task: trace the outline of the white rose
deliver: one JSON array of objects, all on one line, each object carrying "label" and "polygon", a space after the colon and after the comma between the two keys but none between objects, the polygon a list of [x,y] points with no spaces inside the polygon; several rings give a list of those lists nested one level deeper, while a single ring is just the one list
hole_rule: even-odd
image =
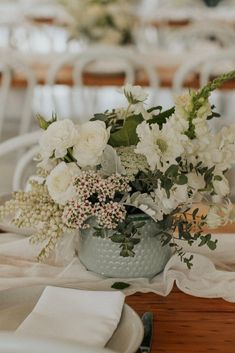
[{"label": "white rose", "polygon": [[52,170],[50,174],[47,178],[46,183],[49,193],[51,197],[55,202],[59,204],[64,205],[70,200],[75,197],[76,194],[75,189],[72,183],[74,177],[80,174],[80,170],[75,163],[70,163],[66,164],[65,162],[61,162]]},{"label": "white rose", "polygon": [[86,122],[80,126],[79,131],[77,142],[73,149],[73,155],[76,159],[79,166],[81,167],[92,166],[92,167],[97,165],[100,163],[101,157],[109,139],[110,135],[109,129],[106,129],[105,123],[101,121],[94,121],[92,122]]},{"label": "white rose", "polygon": [[39,142],[40,146],[40,153],[43,160],[48,159],[54,154],[54,158],[63,158],[67,153],[67,149],[73,146],[77,138],[77,131],[72,121],[68,119],[57,121],[51,124],[44,132],[41,137]]},{"label": "white rose", "polygon": [[221,196],[225,196],[229,194],[230,190],[228,180],[223,176],[221,176],[222,180],[215,180],[215,179],[212,181],[214,190],[215,191],[217,195]]}]

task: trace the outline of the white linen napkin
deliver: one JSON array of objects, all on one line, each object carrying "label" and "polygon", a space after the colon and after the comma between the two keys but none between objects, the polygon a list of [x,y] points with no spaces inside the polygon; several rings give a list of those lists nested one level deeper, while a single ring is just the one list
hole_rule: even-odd
[{"label": "white linen napkin", "polygon": [[33,310],[29,315],[17,329],[15,334],[24,334],[38,336],[76,341],[80,343],[98,347],[104,347],[114,332],[118,324],[120,319],[125,297],[123,293],[118,291],[88,291],[48,286],[43,292],[39,300]]}]

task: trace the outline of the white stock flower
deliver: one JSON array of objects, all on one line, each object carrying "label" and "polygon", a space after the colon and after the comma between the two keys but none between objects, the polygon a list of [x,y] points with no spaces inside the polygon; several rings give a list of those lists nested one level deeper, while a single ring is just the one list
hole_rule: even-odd
[{"label": "white stock flower", "polygon": [[160,131],[158,124],[152,124],[151,126],[145,122],[140,123],[136,130],[138,136],[140,140],[136,147],[135,152],[141,154],[145,156],[152,171],[156,168],[164,170],[172,164],[176,163],[174,160],[182,154],[184,150],[182,144],[182,140],[183,136],[176,131],[174,129],[169,120],[166,124],[165,123]]},{"label": "white stock flower", "polygon": [[211,106],[207,98],[206,101],[203,97],[202,99],[204,99],[203,105],[198,109],[197,114],[197,118],[199,118],[205,120],[206,120],[206,118],[212,114]]},{"label": "white stock flower", "polygon": [[229,184],[227,179],[222,175],[219,177],[221,178],[220,180],[216,179],[213,179],[212,182],[215,193],[219,196],[223,197],[229,194],[230,190]]},{"label": "white stock flower", "polygon": [[46,183],[49,193],[52,199],[58,204],[65,205],[69,200],[73,199],[76,195],[75,189],[73,185],[73,178],[80,174],[80,170],[75,163],[69,163],[61,162],[53,169],[47,178]]},{"label": "white stock flower", "polygon": [[78,137],[73,149],[73,155],[77,161],[78,165],[81,167],[91,166],[92,167],[97,165],[100,163],[101,157],[109,139],[110,135],[109,129],[106,129],[105,123],[101,121],[94,121],[90,122],[87,122],[79,126]]},{"label": "white stock flower", "polygon": [[144,89],[140,86],[133,86],[130,84],[126,84],[126,85],[122,87],[121,91],[123,92],[127,99],[130,105],[131,104],[136,104],[142,102],[143,102],[147,99],[148,95]]},{"label": "white stock flower", "polygon": [[217,228],[218,226],[225,225],[230,222],[231,223],[235,221],[235,212],[234,207],[230,200],[226,200],[228,201],[224,204],[220,205],[214,205],[210,206],[210,207],[205,220],[209,228]]},{"label": "white stock flower", "polygon": [[181,95],[177,96],[174,97],[175,105],[175,114],[178,118],[188,120],[188,118],[193,106],[192,101],[192,97],[190,94],[190,92],[188,92]]},{"label": "white stock flower", "polygon": [[197,149],[193,153],[198,155],[198,159],[202,161],[204,165],[210,167],[215,166],[217,174],[223,173],[225,170],[230,168],[235,162],[235,124],[233,124],[229,127],[224,127],[218,134],[213,134],[209,132],[201,139],[198,137]]},{"label": "white stock flower", "polygon": [[155,197],[155,201],[158,205],[158,207],[162,210],[163,214],[169,214],[179,206],[188,202],[189,202],[189,199],[187,191],[187,185],[174,185],[170,191],[170,194],[169,198],[164,188],[161,188],[159,185],[158,188],[154,190]]},{"label": "white stock flower", "polygon": [[77,139],[77,131],[72,121],[68,119],[63,119],[65,120],[56,121],[51,124],[43,133],[41,137],[39,142],[40,146],[40,153],[42,160],[47,160],[54,155],[55,158],[63,158],[67,153],[67,149],[73,146]]},{"label": "white stock flower", "polygon": [[195,127],[195,133],[198,139],[201,140],[205,139],[205,142],[209,141],[208,140],[208,135],[210,131],[207,121],[207,120],[202,119],[198,117],[193,120],[193,123]]},{"label": "white stock flower", "polygon": [[205,220],[208,227],[211,228],[216,228],[222,225],[223,221],[223,217],[218,214],[218,210],[217,207],[211,206],[208,212]]},{"label": "white stock flower", "polygon": [[192,172],[187,174],[188,182],[188,186],[194,191],[196,191],[204,188],[205,186],[205,181],[203,176],[199,174],[194,173],[196,172]]}]

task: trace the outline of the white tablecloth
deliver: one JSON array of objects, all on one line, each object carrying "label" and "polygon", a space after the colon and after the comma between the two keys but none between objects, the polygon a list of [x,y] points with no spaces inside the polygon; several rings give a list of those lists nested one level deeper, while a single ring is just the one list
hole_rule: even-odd
[{"label": "white tablecloth", "polygon": [[[84,289],[106,290],[110,290],[113,283],[119,281],[127,282],[131,285],[123,291],[128,295],[138,292],[153,292],[165,296],[169,294],[175,282],[179,289],[186,293],[196,296],[210,298],[216,298],[220,297],[226,300],[235,302],[235,234],[219,234],[213,237],[219,238],[217,249],[213,251],[203,248],[185,246],[185,250],[194,253],[193,266],[192,270],[187,269],[186,265],[182,263],[176,254],[169,261],[165,268],[164,272],[151,279],[142,278],[138,279],[120,279],[106,278],[86,270],[77,257],[73,257],[73,237],[66,237],[61,247],[57,252],[57,256],[50,260],[50,263],[39,263],[34,259],[40,247],[34,247],[29,243],[28,238],[21,235],[9,233],[2,233],[0,236],[0,290],[37,284],[65,285],[69,287]],[[60,252],[61,250],[66,256],[62,263]]]}]

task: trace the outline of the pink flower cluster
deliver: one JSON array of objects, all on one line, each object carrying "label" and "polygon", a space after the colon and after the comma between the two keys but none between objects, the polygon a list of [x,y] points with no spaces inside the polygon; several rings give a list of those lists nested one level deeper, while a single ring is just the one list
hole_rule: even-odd
[{"label": "pink flower cluster", "polygon": [[126,213],[125,207],[121,203],[114,201],[116,194],[119,193],[123,194],[129,191],[129,186],[127,178],[118,174],[115,174],[107,178],[103,178],[99,173],[89,171],[85,171],[75,178],[74,183],[77,197],[66,205],[63,214],[63,221],[68,227],[73,228],[83,229],[89,226],[86,222],[89,217],[95,216],[99,225],[105,228],[112,229],[116,228],[117,224],[125,219]]},{"label": "pink flower cluster", "polygon": [[85,200],[89,198],[93,195],[97,195],[99,202],[105,202],[114,198],[116,192],[124,193],[129,191],[130,189],[127,178],[118,174],[114,174],[109,177],[105,179],[99,174],[95,172],[89,171],[83,171],[81,175],[75,178],[74,183],[78,197],[82,200]]}]

